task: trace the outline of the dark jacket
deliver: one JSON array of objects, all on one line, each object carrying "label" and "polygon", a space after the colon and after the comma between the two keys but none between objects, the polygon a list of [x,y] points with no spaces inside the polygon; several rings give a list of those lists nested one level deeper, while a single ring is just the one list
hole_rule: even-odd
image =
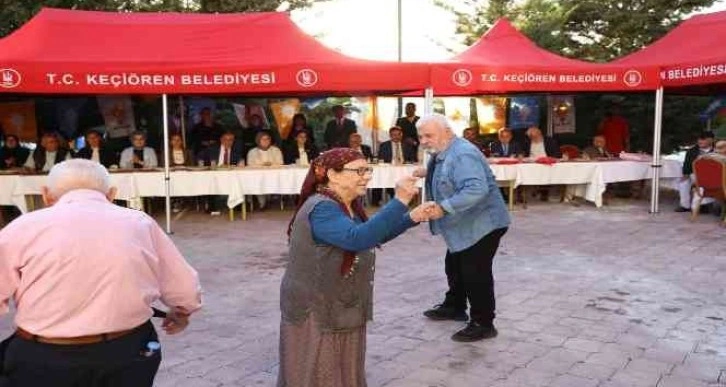
[{"label": "dark jacket", "polygon": [[[219,159],[221,150],[221,145],[217,145],[210,148],[205,152],[204,151],[201,158],[206,166],[210,166],[212,162],[216,163]],[[232,146],[230,156],[230,165],[238,165],[243,158],[242,153],[240,147],[236,144]]]},{"label": "dark jacket", "polygon": [[407,119],[407,117],[400,117],[396,122],[396,126],[402,128],[403,132],[404,139],[412,139],[417,146],[419,142],[418,137],[418,133],[416,128],[416,124],[420,117],[415,116],[412,122]]},{"label": "dark jacket", "polygon": [[[108,168],[112,165],[118,165],[119,160],[115,152],[112,151],[106,147],[102,146],[99,151],[100,153],[100,162],[104,167]],[[90,160],[92,156],[92,148],[88,146],[81,149],[75,154],[75,158],[79,158],[86,159]]]},{"label": "dark jacket", "polygon": [[[283,155],[285,164],[294,164],[300,157],[299,149],[296,143],[286,143],[283,149]],[[308,161],[311,162],[317,157],[319,153],[317,149],[314,145],[308,143],[305,147],[305,152],[307,153]]]},{"label": "dark jacket", "polygon": [[371,160],[373,157],[372,151],[370,146],[363,144],[361,144],[361,151],[365,158]]},{"label": "dark jacket", "polygon": [[[684,161],[682,169],[683,176],[690,176],[693,172],[693,162],[702,154],[698,145],[696,145],[690,148],[689,148],[685,155]],[[710,148],[709,154],[713,152],[713,147]]]},{"label": "dark jacket", "polygon": [[[0,148],[0,170],[5,169],[22,167],[25,163],[27,159],[30,154],[30,150],[24,147],[19,146],[15,148],[10,148],[4,147]],[[14,159],[10,164],[6,163],[6,159]]]},{"label": "dark jacket", "polygon": [[501,141],[496,141],[491,144],[490,149],[490,157],[515,157],[519,155],[523,155],[525,153],[521,146],[513,140],[509,142],[507,151],[505,152],[502,145]]},{"label": "dark jacket", "polygon": [[325,143],[328,149],[338,147],[348,147],[350,134],[357,133],[357,127],[355,122],[344,117],[342,126],[339,127],[335,118],[327,123],[324,138]]},{"label": "dark jacket", "polygon": [[[391,163],[393,159],[393,149],[391,141],[387,141],[380,144],[378,156],[379,159],[386,163]],[[407,143],[403,142],[401,144],[404,162],[417,162],[417,155],[415,147]]]},{"label": "dark jacket", "polygon": [[[545,151],[548,157],[557,158],[561,158],[561,153],[557,141],[550,137],[544,137],[544,143]],[[531,142],[527,141],[525,148],[525,157],[530,157],[531,151]]]}]

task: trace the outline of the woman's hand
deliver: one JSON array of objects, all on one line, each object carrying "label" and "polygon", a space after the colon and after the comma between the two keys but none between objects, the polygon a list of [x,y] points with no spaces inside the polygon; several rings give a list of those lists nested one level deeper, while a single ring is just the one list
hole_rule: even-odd
[{"label": "woman's hand", "polygon": [[414,177],[405,177],[396,183],[395,192],[395,198],[408,205],[414,197],[418,194],[419,190],[416,185],[418,178]]}]

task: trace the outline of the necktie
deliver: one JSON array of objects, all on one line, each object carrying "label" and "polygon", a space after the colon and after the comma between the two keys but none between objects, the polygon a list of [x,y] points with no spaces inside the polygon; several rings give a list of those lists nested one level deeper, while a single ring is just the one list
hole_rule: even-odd
[{"label": "necktie", "polygon": [[507,156],[508,154],[508,144],[502,144],[503,156]]},{"label": "necktie", "polygon": [[224,165],[229,165],[229,148],[225,148],[224,153],[224,157],[223,162],[224,160]]},{"label": "necktie", "polygon": [[402,163],[401,156],[401,147],[400,143],[395,143],[395,151],[394,160],[396,164],[400,164]]}]

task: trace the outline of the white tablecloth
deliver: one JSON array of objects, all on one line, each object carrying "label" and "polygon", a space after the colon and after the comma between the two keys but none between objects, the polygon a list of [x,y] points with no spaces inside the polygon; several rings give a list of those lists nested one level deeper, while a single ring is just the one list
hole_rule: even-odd
[{"label": "white tablecloth", "polygon": [[[551,166],[532,163],[509,165],[491,164],[492,170],[498,181],[514,181],[515,186],[524,185],[576,185],[576,193],[599,206],[607,183],[642,180],[651,178],[652,170],[649,162],[619,161],[601,162],[569,162],[557,163]],[[279,194],[293,195],[298,194],[307,173],[307,168],[289,166],[272,168],[247,168],[205,171],[172,171],[170,178],[170,192],[172,196],[228,195],[228,206],[233,207],[244,202],[246,195]],[[118,190],[117,199],[128,200],[146,197],[165,197],[164,173],[160,171],[144,172],[111,173],[111,182]],[[26,212],[25,195],[39,195],[46,179],[45,175],[0,175],[0,205],[13,205]],[[394,166],[388,165],[376,165],[369,188],[392,188],[399,179],[410,175],[419,166],[413,165]],[[673,160],[664,160],[661,177],[665,179],[672,179],[681,176],[681,164]]]}]

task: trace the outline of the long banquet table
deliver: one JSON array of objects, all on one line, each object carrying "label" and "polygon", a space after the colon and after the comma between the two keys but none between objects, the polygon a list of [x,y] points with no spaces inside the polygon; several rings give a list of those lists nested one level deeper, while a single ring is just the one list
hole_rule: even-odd
[{"label": "long banquet table", "polygon": [[[576,187],[575,193],[600,207],[602,203],[602,195],[608,183],[649,179],[652,175],[651,162],[619,161],[595,162],[564,162],[548,165],[534,163],[504,164],[491,164],[492,170],[498,181],[515,187],[523,185],[571,185]],[[233,208],[245,202],[245,196],[252,195],[275,194],[292,195],[298,193],[307,172],[307,168],[286,165],[285,167],[256,168],[251,167],[230,169],[202,170],[177,170],[171,172],[170,181],[171,196],[180,197],[186,196],[219,195],[228,196],[228,207]],[[160,169],[151,171],[111,172],[111,182],[118,190],[117,199],[130,200],[147,197],[165,197],[164,173]],[[29,195],[39,195],[46,180],[46,175],[0,174],[0,205],[16,206],[25,213],[27,209],[25,197]],[[420,165],[375,165],[369,188],[392,188],[399,179],[410,175]],[[673,160],[664,160],[661,175],[662,179],[672,179],[681,176],[681,164]]]}]

